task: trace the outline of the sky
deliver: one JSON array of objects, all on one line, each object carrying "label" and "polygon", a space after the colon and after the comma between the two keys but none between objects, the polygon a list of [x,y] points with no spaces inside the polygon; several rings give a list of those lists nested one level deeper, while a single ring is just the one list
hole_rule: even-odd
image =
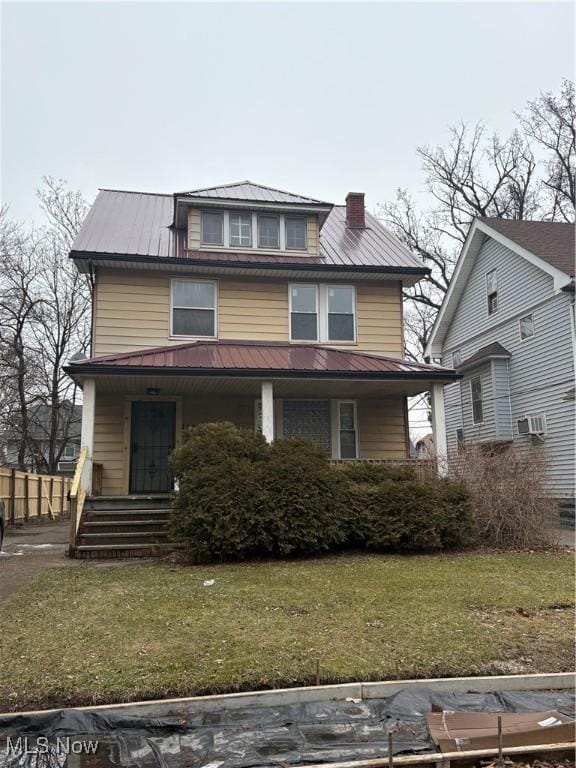
[{"label": "sky", "polygon": [[11,2],[2,4],[1,197],[16,218],[40,220],[35,191],[43,174],[63,178],[91,200],[99,187],[171,192],[247,179],[341,204],[348,191],[365,191],[369,209],[393,197],[398,186],[422,194],[423,182],[416,147],[446,143],[450,123],[481,120],[504,134],[514,129],[514,114],[542,90],[557,90],[562,77],[573,77],[574,7],[569,3],[449,3],[323,3]]}]

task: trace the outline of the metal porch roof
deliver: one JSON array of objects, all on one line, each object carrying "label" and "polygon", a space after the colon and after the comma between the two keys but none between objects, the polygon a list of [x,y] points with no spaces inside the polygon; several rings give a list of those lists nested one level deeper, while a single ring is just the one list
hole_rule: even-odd
[{"label": "metal porch roof", "polygon": [[103,372],[114,373],[171,373],[208,374],[248,376],[317,376],[331,378],[373,378],[407,380],[415,378],[451,381],[461,377],[455,371],[430,365],[365,353],[340,350],[311,344],[213,341],[187,343],[74,361],[65,370],[72,375]]}]

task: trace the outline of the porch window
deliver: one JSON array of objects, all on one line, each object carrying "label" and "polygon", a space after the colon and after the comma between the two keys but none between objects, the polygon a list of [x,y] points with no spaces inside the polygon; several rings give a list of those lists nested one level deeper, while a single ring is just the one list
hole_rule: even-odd
[{"label": "porch window", "polygon": [[482,388],[481,377],[474,377],[471,381],[471,390],[472,414],[473,424],[483,424],[483,411]]},{"label": "porch window", "polygon": [[327,290],[328,296],[327,301],[328,323],[328,341],[353,341],[355,337],[354,320],[354,289],[350,286],[339,287],[333,286],[328,286]]},{"label": "porch window", "polygon": [[224,244],[224,214],[220,211],[203,211],[201,215],[201,240],[203,244],[221,246]]},{"label": "porch window", "polygon": [[282,404],[282,437],[287,438],[306,438],[317,444],[329,457],[331,453],[330,404],[328,400],[306,400],[284,400]]},{"label": "porch window", "polygon": [[356,405],[354,401],[341,401],[338,405],[339,431],[339,447],[341,459],[357,459],[357,430]]},{"label": "porch window", "polygon": [[251,247],[252,243],[252,218],[251,214],[231,214],[229,218],[230,234],[230,246]]},{"label": "porch window", "polygon": [[173,279],[171,283],[172,299],[172,323],[171,336],[188,336],[210,338],[216,338],[216,281],[197,281],[182,279]]},{"label": "porch window", "polygon": [[314,341],[318,340],[318,295],[317,286],[312,284],[305,284],[295,285],[290,285],[290,335],[292,340]]}]

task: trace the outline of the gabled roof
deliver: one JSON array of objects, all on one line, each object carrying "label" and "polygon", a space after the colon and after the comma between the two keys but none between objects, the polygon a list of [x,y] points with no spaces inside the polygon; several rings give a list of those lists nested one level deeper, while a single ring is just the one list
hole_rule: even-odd
[{"label": "gabled roof", "polygon": [[[566,227],[574,229],[572,224],[525,221],[518,221],[484,218],[476,218],[472,222],[445,296],[431,332],[425,352],[425,357],[434,358],[441,355],[443,342],[483,242],[489,237],[497,241],[542,270],[554,279],[554,290],[560,290],[571,283],[574,272],[574,233],[570,234]],[[545,245],[545,233],[551,234],[552,245]],[[563,264],[567,269],[560,268],[553,261]],[[521,239],[518,234],[521,230],[524,234]],[[540,233],[537,237],[534,232]]]},{"label": "gabled roof", "polygon": [[480,349],[470,357],[457,366],[455,366],[458,371],[462,371],[480,364],[488,360],[495,359],[507,359],[511,357],[511,353],[498,342],[494,342]]},{"label": "gabled roof", "polygon": [[312,271],[322,269],[382,272],[410,280],[419,279],[430,271],[404,245],[375,218],[366,212],[366,229],[351,229],[346,226],[346,206],[333,206],[320,232],[320,252],[318,256],[308,256],[285,254],[272,255],[248,252],[187,251],[185,231],[171,229],[174,196],[110,190],[100,190],[72,247],[71,256],[76,259],[107,260],[118,257],[129,260],[152,260],[206,267],[228,266],[253,268],[266,267],[270,269],[282,267]]},{"label": "gabled roof", "polygon": [[327,206],[332,204],[297,194],[292,193],[246,180],[241,182],[177,193],[178,197],[192,197],[228,200],[240,200],[258,202],[300,204],[316,204]]},{"label": "gabled roof", "polygon": [[495,218],[483,217],[479,219],[490,227],[556,268],[573,277],[575,270],[575,224],[557,222],[508,220]]},{"label": "gabled roof", "polygon": [[99,357],[73,362],[65,370],[71,374],[102,373],[161,374],[178,373],[190,375],[248,376],[293,377],[310,377],[370,379],[375,378],[384,380],[439,379],[449,381],[460,377],[454,371],[436,366],[364,353],[339,350],[316,345],[291,343],[211,341],[207,342],[194,342]]}]

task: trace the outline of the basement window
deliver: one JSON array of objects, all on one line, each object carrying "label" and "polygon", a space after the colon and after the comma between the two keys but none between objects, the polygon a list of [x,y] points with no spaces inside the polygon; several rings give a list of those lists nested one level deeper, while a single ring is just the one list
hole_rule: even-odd
[{"label": "basement window", "polygon": [[171,284],[171,336],[210,338],[216,338],[216,282],[205,280],[172,279]]}]

